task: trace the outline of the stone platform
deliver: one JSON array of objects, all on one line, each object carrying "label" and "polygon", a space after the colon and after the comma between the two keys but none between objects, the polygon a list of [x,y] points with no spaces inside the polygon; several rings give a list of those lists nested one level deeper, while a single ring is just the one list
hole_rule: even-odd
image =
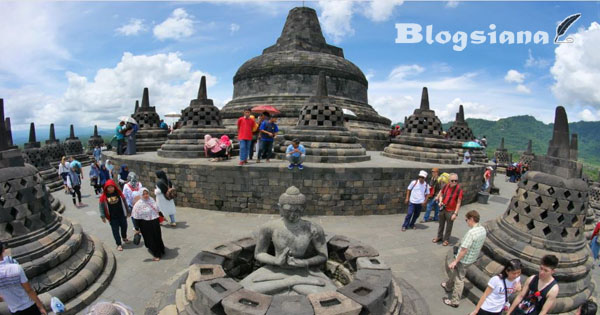
[{"label": "stone platform", "polygon": [[287,162],[274,160],[269,163],[253,164],[241,167],[236,159],[216,163],[203,159],[176,159],[159,157],[156,152],[148,152],[132,156],[118,155],[112,152],[104,152],[105,157],[109,158],[117,165],[127,164],[129,168],[139,174],[141,183],[156,183],[155,170],[165,169],[178,191],[177,206],[181,206],[232,212],[259,213],[271,214],[276,213],[277,196],[283,192],[285,188],[293,185],[302,190],[307,199],[306,215],[361,215],[405,213],[407,208],[404,202],[406,188],[422,169],[428,171],[437,166],[441,172],[457,173],[462,187],[465,193],[464,204],[474,202],[482,180],[484,166],[456,165],[445,165],[401,160],[384,157],[377,152],[367,152],[372,160],[363,162],[330,164],[312,163],[305,163],[305,170],[287,170]]}]

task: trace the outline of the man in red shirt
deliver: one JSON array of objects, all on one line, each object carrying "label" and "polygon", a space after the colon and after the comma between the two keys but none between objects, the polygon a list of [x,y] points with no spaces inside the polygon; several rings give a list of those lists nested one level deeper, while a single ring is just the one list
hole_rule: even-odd
[{"label": "man in red shirt", "polygon": [[242,117],[239,118],[237,122],[238,135],[238,139],[240,147],[240,160],[239,165],[247,164],[248,155],[251,148],[252,137],[253,135],[252,130],[255,124],[254,119],[250,118],[251,109],[245,109]]},{"label": "man in red shirt", "polygon": [[437,196],[436,199],[440,206],[439,220],[439,224],[437,237],[432,240],[435,244],[443,240],[443,246],[448,246],[452,230],[454,220],[457,218],[463,197],[463,192],[458,183],[458,175],[455,173],[451,173],[449,179],[449,183],[444,186]]}]

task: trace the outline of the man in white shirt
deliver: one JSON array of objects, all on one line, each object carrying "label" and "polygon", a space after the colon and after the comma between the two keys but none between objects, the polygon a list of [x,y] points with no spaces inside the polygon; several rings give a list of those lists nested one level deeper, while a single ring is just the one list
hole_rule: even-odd
[{"label": "man in white shirt", "polygon": [[416,229],[415,223],[419,216],[422,209],[426,204],[429,197],[430,191],[430,186],[424,181],[427,176],[427,172],[423,170],[419,171],[419,176],[417,180],[413,180],[409,185],[407,189],[405,202],[408,206],[408,210],[404,222],[402,226],[402,231],[405,231],[407,228]]}]

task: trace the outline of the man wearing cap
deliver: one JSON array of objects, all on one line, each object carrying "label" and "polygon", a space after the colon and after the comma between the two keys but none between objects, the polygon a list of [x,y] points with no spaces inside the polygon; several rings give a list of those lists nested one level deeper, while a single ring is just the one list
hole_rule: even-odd
[{"label": "man wearing cap", "polygon": [[458,183],[458,176],[455,172],[450,175],[449,183],[445,185],[437,195],[436,200],[440,204],[439,224],[437,237],[432,240],[433,243],[437,243],[443,241],[442,246],[449,246],[449,239],[451,235],[454,220],[458,217],[458,213],[460,208],[463,197],[463,192]]},{"label": "man wearing cap", "polygon": [[11,314],[24,314],[28,315],[47,314],[44,306],[31,286],[21,266],[10,259],[4,259],[5,253],[5,244],[0,241],[0,301],[6,302]]},{"label": "man wearing cap", "polygon": [[424,181],[427,176],[427,172],[423,170],[419,171],[419,176],[417,180],[413,180],[409,185],[407,189],[406,195],[405,204],[408,204],[408,210],[404,222],[402,226],[402,231],[404,231],[408,228],[417,229],[414,225],[421,211],[423,206],[426,205],[427,201],[429,197],[430,189],[429,185]]},{"label": "man wearing cap", "polygon": [[[439,209],[439,205],[435,201],[435,194],[439,191],[440,187],[439,178],[439,169],[434,167],[431,171],[431,178],[429,182],[430,190],[429,197],[431,198],[427,204],[426,211],[424,216],[421,222],[422,223],[430,221],[438,221]],[[434,211],[434,215],[433,218],[430,218],[430,213],[433,207]]]}]

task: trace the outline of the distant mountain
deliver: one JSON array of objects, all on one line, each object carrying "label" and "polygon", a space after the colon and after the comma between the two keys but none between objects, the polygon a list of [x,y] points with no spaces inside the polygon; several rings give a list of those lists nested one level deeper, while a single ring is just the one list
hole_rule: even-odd
[{"label": "distant mountain", "polygon": [[[17,145],[21,145],[27,142],[29,138],[29,129],[25,130],[17,130],[19,131],[12,130],[13,142]],[[75,135],[84,143],[84,147],[87,143],[87,139],[93,135],[93,128],[86,128],[84,129],[75,129]],[[46,126],[41,128],[36,126],[36,140],[43,143],[49,138],[49,127]],[[68,127],[67,128],[55,127],[55,134],[56,138],[63,142],[69,135],[70,131]],[[110,136],[111,138],[114,133],[114,130],[106,129],[100,129],[99,127],[98,131],[99,135],[105,138]]]}]

